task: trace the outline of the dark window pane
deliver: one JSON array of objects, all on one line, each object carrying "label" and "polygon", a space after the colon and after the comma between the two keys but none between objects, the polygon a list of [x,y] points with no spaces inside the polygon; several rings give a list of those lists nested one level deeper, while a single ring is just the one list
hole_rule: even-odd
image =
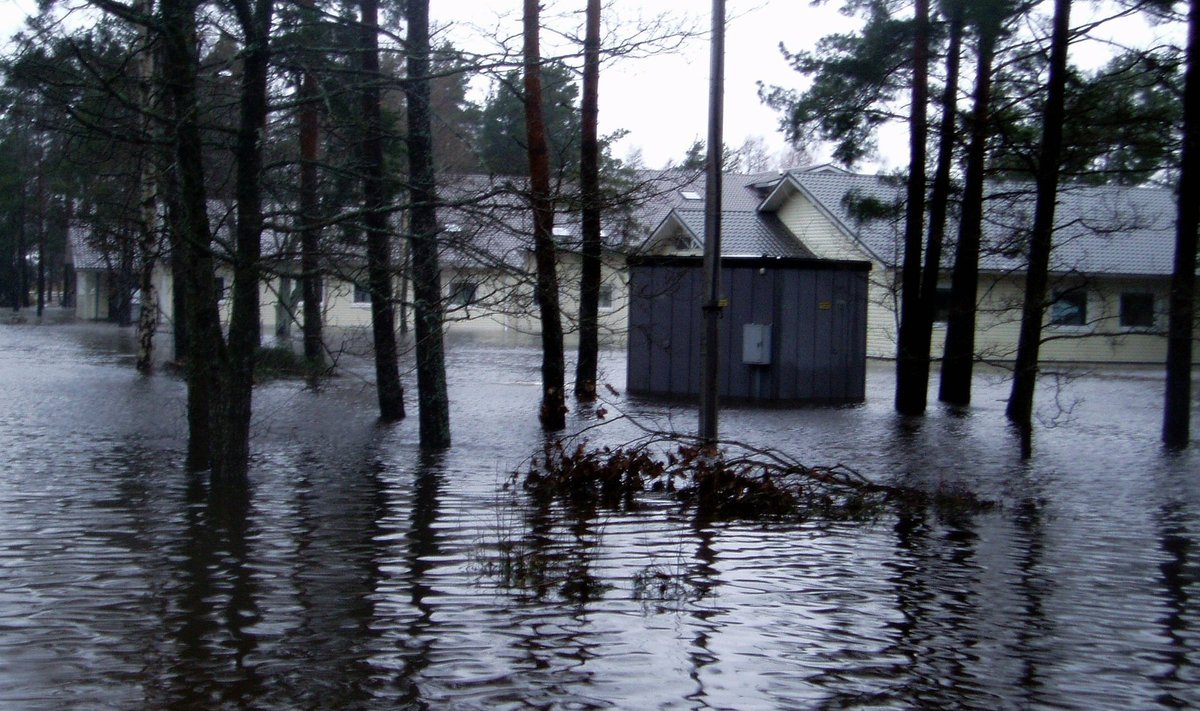
[{"label": "dark window pane", "polygon": [[948,321],[949,317],[951,301],[951,290],[948,288],[937,288],[935,295],[935,310],[934,323],[944,323]]},{"label": "dark window pane", "polygon": [[1154,324],[1154,296],[1150,293],[1122,293],[1120,303],[1120,323],[1122,327],[1141,328],[1152,328]]},{"label": "dark window pane", "polygon": [[473,282],[469,281],[455,281],[450,283],[449,290],[449,302],[451,306],[466,306],[475,302],[477,285]]}]

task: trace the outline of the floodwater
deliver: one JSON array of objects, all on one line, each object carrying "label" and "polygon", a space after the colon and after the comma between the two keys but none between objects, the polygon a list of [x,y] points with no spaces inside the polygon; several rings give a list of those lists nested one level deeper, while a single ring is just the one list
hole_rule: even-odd
[{"label": "floodwater", "polygon": [[[865,406],[787,410],[729,409],[721,419],[724,436],[781,448],[809,464],[845,463],[870,476],[925,484],[960,483],[1003,504],[996,511],[953,518],[829,525],[693,524],[670,503],[650,498],[640,511],[576,519],[559,510],[534,507],[502,486],[542,445],[536,418],[538,357],[530,346],[458,340],[448,346],[455,447],[435,457],[419,454],[415,420],[378,426],[367,368],[348,363],[340,376],[316,392],[295,381],[273,381],[256,390],[255,452],[249,492],[221,492],[183,471],[183,386],[169,373],[140,378],[133,370],[132,333],[104,325],[0,325],[0,707],[18,709],[396,709],[1200,708],[1200,454],[1165,454],[1157,444],[1162,377],[1146,369],[1086,374],[1040,387],[1044,425],[1035,432],[1035,459],[1021,464],[1016,439],[1003,423],[1004,380],[997,374],[978,378],[975,407],[962,414],[935,408],[921,421],[891,413],[891,367],[871,368]],[[693,409],[609,394],[607,421],[624,412],[648,427],[694,428]],[[619,443],[637,434],[632,421],[620,421],[588,432],[593,443]],[[609,351],[601,362],[618,392],[623,381],[623,354]],[[591,408],[571,414],[575,431],[601,422]]]}]

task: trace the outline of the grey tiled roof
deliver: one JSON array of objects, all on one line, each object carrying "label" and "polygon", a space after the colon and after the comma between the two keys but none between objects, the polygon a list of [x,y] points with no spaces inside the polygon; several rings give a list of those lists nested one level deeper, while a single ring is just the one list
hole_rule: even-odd
[{"label": "grey tiled roof", "polygon": [[[1065,185],[1059,190],[1052,269],[1057,272],[1076,272],[1116,275],[1164,275],[1172,273],[1174,241],[1175,195],[1168,189]],[[903,182],[879,176],[842,173],[793,171],[788,176],[805,189],[836,221],[873,254],[890,267],[899,264],[902,216],[861,221],[852,216],[849,204],[856,197],[871,197],[886,203],[901,205],[904,199]],[[1035,209],[1032,184],[998,182],[988,186],[984,226],[984,245],[980,268],[996,272],[1022,269],[1024,250]],[[958,227],[953,217],[947,227],[946,260],[951,260]]]},{"label": "grey tiled roof", "polygon": [[[767,193],[769,186],[781,178],[778,172],[750,174],[726,174],[722,176],[722,255],[730,256],[813,257],[813,253],[791,234],[774,214],[759,211],[759,207]],[[704,241],[705,225],[704,215],[706,180],[703,174],[691,174],[680,180],[677,176],[678,185],[674,189],[664,190],[656,210],[646,210],[643,219],[657,229],[670,214],[700,242]],[[691,193],[700,199],[687,199],[685,193]]]},{"label": "grey tiled roof", "polygon": [[[732,211],[725,210],[722,215],[721,236],[721,256],[755,256],[812,258],[814,254],[791,235],[774,214],[746,211]],[[674,214],[692,234],[702,241],[705,230],[705,216],[703,208],[675,209]]]},{"label": "grey tiled roof", "polygon": [[92,245],[88,238],[89,231],[82,225],[72,224],[68,230],[69,260],[75,270],[106,270],[108,266],[103,253]]}]

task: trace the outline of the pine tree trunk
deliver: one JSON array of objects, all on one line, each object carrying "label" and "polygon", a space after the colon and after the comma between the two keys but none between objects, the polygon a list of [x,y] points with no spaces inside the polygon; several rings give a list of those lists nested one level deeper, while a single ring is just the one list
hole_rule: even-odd
[{"label": "pine tree trunk", "polygon": [[[312,365],[320,367],[324,365],[324,349],[321,304],[320,237],[318,155],[320,124],[319,106],[320,96],[316,76],[311,70],[306,69],[302,74],[299,97],[300,186],[301,234],[301,280],[304,305],[303,318],[303,339],[305,359]],[[309,2],[305,7],[305,18],[315,22],[315,12]]]},{"label": "pine tree trunk", "polygon": [[1165,396],[1162,438],[1165,445],[1175,449],[1187,448],[1190,441],[1193,342],[1197,253],[1197,234],[1200,229],[1200,202],[1195,198],[1200,192],[1200,0],[1190,0],[1188,20],[1189,27],[1184,97],[1184,120],[1174,266],[1170,293]]},{"label": "pine tree trunk", "polygon": [[1022,318],[1013,381],[1006,412],[1008,419],[1016,424],[1021,433],[1023,458],[1031,455],[1032,416],[1048,278],[1060,168],[1060,156],[1062,148],[1069,31],[1070,0],[1055,0],[1054,24],[1051,42],[1047,95],[1043,116],[1043,132],[1037,174],[1037,191],[1033,229],[1031,234]]},{"label": "pine tree trunk", "polygon": [[182,255],[188,338],[187,382],[188,440],[187,465],[190,470],[209,469],[213,451],[223,446],[213,421],[221,400],[220,362],[224,357],[211,252],[212,238],[207,213],[201,134],[197,120],[196,72],[198,64],[195,21],[196,6],[193,0],[162,0],[161,7],[164,44],[164,76],[171,98],[175,128],[176,168],[178,180]]},{"label": "pine tree trunk", "polygon": [[20,192],[15,226],[14,230],[15,240],[13,259],[14,278],[12,284],[12,310],[17,313],[25,303],[27,296],[27,269],[25,257],[25,225],[26,203],[25,192],[23,188]]},{"label": "pine tree trunk", "polygon": [[897,411],[912,415],[921,414],[925,411],[927,385],[920,377],[922,371],[918,332],[921,309],[921,266],[924,225],[926,180],[929,26],[928,0],[916,0],[913,45],[913,71],[910,110],[910,164],[907,188],[904,255],[902,265],[900,319],[898,332],[896,389],[894,403]]},{"label": "pine tree trunk", "polygon": [[914,331],[914,389],[919,388],[925,399],[929,384],[933,326],[937,315],[938,291],[951,185],[951,178],[957,134],[957,98],[963,26],[962,3],[956,3],[949,18],[946,77],[941,99],[942,115],[938,133],[939,139],[938,157],[928,205],[929,220],[927,241],[922,275],[920,309],[917,327]]},{"label": "pine tree trunk", "polygon": [[438,251],[435,177],[432,134],[428,0],[408,0],[406,8],[407,30],[406,44],[408,80],[405,84],[408,116],[408,132],[411,208],[411,244],[416,342],[420,444],[425,449],[441,449],[451,445],[449,410],[445,373],[440,271]]},{"label": "pine tree trunk", "polygon": [[973,372],[978,281],[978,265],[982,233],[983,199],[986,151],[990,120],[991,76],[996,38],[993,32],[983,32],[979,40],[978,59],[971,122],[971,134],[968,150],[959,238],[956,250],[939,394],[939,399],[950,404],[964,406],[970,403]]},{"label": "pine tree trunk", "polygon": [[599,176],[598,106],[601,0],[587,0],[582,103],[580,178],[582,213],[582,235],[578,356],[574,392],[580,401],[590,401],[596,399],[599,341],[599,300],[602,272],[601,202]]},{"label": "pine tree trunk", "polygon": [[541,322],[543,394],[540,411],[540,419],[544,430],[553,431],[564,429],[566,408],[564,389],[565,377],[564,352],[556,268],[556,251],[553,239],[553,204],[550,191],[549,155],[542,104],[539,37],[540,9],[538,0],[524,0],[523,28],[524,48],[524,100],[530,169],[530,198],[533,216],[534,246],[537,275],[536,292]]},{"label": "pine tree trunk", "polygon": [[233,4],[244,38],[241,94],[236,150],[236,181],[235,188],[237,218],[232,296],[225,375],[224,404],[221,424],[224,428],[223,448],[214,454],[213,476],[229,480],[240,479],[246,475],[249,464],[250,428],[255,361],[261,338],[260,291],[261,238],[263,226],[261,181],[263,164],[263,143],[268,109],[267,84],[270,53],[269,38],[273,0],[234,0]]},{"label": "pine tree trunk", "polygon": [[392,286],[390,245],[384,176],[384,155],[378,38],[378,0],[360,0],[361,25],[360,34],[361,69],[361,108],[364,124],[362,147],[364,207],[364,224],[367,246],[368,283],[371,294],[372,327],[375,353],[376,386],[381,420],[393,421],[405,418],[404,398],[399,372]]},{"label": "pine tree trunk", "polygon": [[[164,197],[166,204],[167,233],[170,246],[170,266],[172,277],[172,315],[173,360],[177,363],[184,363],[188,360],[189,346],[188,329],[187,272],[187,244],[183,238],[184,232],[177,174],[173,167],[168,167],[164,172]],[[169,108],[166,115],[172,115]]]}]

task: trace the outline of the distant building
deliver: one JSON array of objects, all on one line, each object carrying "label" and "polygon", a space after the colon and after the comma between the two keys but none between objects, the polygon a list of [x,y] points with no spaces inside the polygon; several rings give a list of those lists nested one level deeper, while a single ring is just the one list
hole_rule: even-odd
[{"label": "distant building", "polygon": [[[1175,197],[1168,189],[1067,185],[1060,190],[1051,279],[1051,297],[1041,353],[1044,361],[1150,363],[1164,362],[1167,298],[1173,255]],[[866,355],[879,358],[894,358],[903,224],[904,182],[882,176],[853,174],[828,165],[798,170],[723,177],[723,255],[731,258],[778,258],[870,263],[866,302]],[[481,175],[443,177],[440,210],[443,297],[450,331],[538,332],[539,323],[534,302],[531,221],[520,183]],[[667,171],[629,176],[629,199],[605,213],[601,322],[603,338],[618,342],[626,339],[629,316],[628,257],[701,255],[704,227],[704,177],[691,172]],[[1024,284],[1024,247],[1033,212],[1032,190],[1023,183],[993,183],[988,190],[978,303],[977,351],[982,359],[1006,361],[1015,354]],[[351,231],[330,227],[324,235],[322,306],[327,327],[368,327],[370,314],[363,249]],[[301,312],[298,237],[281,217],[264,236],[263,329],[272,331],[297,321]],[[120,262],[78,227],[71,232],[70,260],[75,272],[77,316],[88,319],[107,318],[109,297],[120,279]],[[556,218],[564,326],[572,331],[578,307],[580,225],[578,212],[563,200]],[[158,276],[161,322],[171,322],[171,281],[163,255]],[[398,267],[395,285],[401,321],[412,296],[404,270]],[[941,297],[947,294],[957,225],[948,226]],[[217,231],[228,229],[229,205],[214,205]],[[394,239],[393,264],[402,266],[407,258],[404,239]],[[940,355],[942,327],[935,327],[934,355]],[[394,235],[404,235],[402,214],[394,222]],[[218,267],[217,276],[229,287],[228,271]]]},{"label": "distant building", "polygon": [[[1052,261],[1051,288],[1041,359],[1048,362],[1164,363],[1167,300],[1173,256],[1175,196],[1166,189],[1067,185],[1060,190]],[[724,254],[796,254],[800,246],[814,257],[837,260],[867,260],[873,265],[869,287],[867,351],[871,357],[895,358],[905,186],[902,181],[880,176],[854,174],[827,166],[766,176],[724,176]],[[985,360],[1008,361],[1015,357],[1024,288],[1025,248],[1035,202],[1030,185],[1015,183],[990,184],[985,210],[984,240],[978,296],[977,353]],[[677,204],[654,231],[642,250],[655,254],[700,254],[703,238],[702,201],[698,199]],[[948,226],[940,301],[948,297],[957,224]],[[933,354],[940,355],[945,320],[938,318]],[[703,195],[703,186],[693,186],[693,195]]]}]

